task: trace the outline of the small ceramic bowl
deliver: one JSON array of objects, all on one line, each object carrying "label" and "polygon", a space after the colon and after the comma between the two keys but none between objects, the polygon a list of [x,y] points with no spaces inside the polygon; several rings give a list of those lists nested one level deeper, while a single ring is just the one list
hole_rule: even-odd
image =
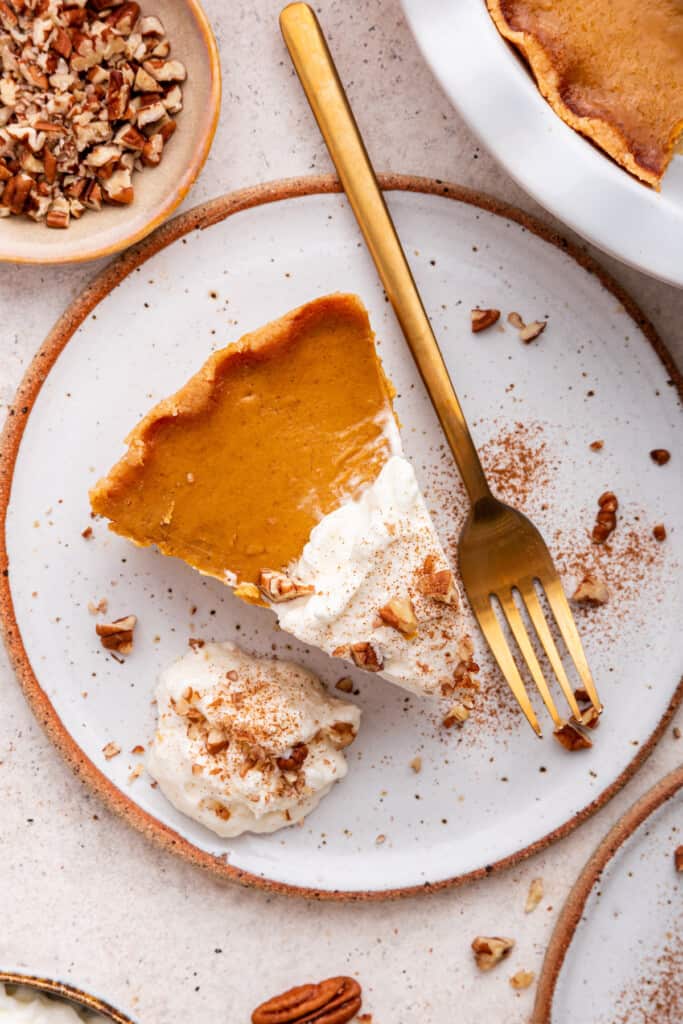
[{"label": "small ceramic bowl", "polygon": [[0,261],[22,263],[54,264],[84,261],[115,253],[140,240],[166,219],[181,202],[198,176],[208,155],[215,132],[220,108],[221,80],[218,50],[211,26],[198,0],[141,0],[142,14],[153,14],[161,19],[172,47],[172,56],[182,61],[187,69],[187,79],[183,86],[183,110],[177,117],[177,130],[169,142],[160,165],[134,174],[135,200],[130,206],[104,206],[100,212],[88,211],[78,220],[73,219],[67,230],[50,229],[23,216],[12,216],[0,219]]},{"label": "small ceramic bowl", "polygon": [[11,992],[14,988],[30,989],[53,999],[72,1005],[75,1009],[84,1013],[86,1021],[91,1019],[91,1014],[102,1018],[102,1021],[111,1021],[117,1024],[135,1024],[132,1020],[99,999],[63,983],[41,978],[0,971],[0,984],[8,987]]}]

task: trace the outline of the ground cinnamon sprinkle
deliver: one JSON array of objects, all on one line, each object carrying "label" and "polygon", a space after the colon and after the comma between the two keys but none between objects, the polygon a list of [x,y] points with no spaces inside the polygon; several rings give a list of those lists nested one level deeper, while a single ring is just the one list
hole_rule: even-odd
[{"label": "ground cinnamon sprinkle", "polygon": [[[623,635],[625,624],[634,629],[645,612],[642,592],[647,591],[649,601],[661,601],[666,583],[664,547],[651,534],[651,515],[627,500],[619,510],[617,528],[602,546],[591,543],[591,531],[595,516],[594,500],[586,510],[580,507],[557,509],[555,505],[562,464],[561,450],[550,427],[536,421],[502,426],[480,449],[482,462],[496,495],[530,516],[545,536],[568,595],[587,572],[605,580],[612,598],[605,607],[575,606],[574,611],[581,631],[594,651],[612,647],[613,641]],[[482,668],[477,678],[481,685],[467,727],[443,738],[446,744],[477,744],[480,731],[513,734],[520,728],[521,712],[482,641],[477,643],[476,657]],[[451,563],[457,566],[458,537],[467,509],[467,498],[449,452],[442,450],[438,466],[430,468],[430,485],[426,492],[434,499],[432,511]],[[597,481],[595,500],[604,488]],[[477,628],[473,622],[470,631],[476,638]]]},{"label": "ground cinnamon sprinkle", "polygon": [[494,492],[513,505],[523,507],[532,496],[537,497],[540,491],[549,484],[555,461],[551,457],[541,423],[526,424],[518,422],[510,429],[503,430],[481,447],[480,456]]},{"label": "ground cinnamon sprinkle", "polygon": [[665,946],[661,954],[657,957],[651,970],[628,986],[618,998],[615,1007],[617,1015],[614,1019],[614,1024],[681,1024],[683,1017],[683,944],[674,941]]}]

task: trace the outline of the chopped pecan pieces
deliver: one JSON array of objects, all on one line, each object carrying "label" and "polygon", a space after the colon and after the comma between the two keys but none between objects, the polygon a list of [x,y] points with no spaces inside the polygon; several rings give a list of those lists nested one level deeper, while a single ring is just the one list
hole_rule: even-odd
[{"label": "chopped pecan pieces", "polygon": [[599,605],[603,605],[609,601],[609,592],[605,582],[596,576],[590,573],[586,573],[573,594],[571,599],[578,603],[583,603]]},{"label": "chopped pecan pieces", "polygon": [[109,623],[97,623],[95,627],[97,633],[104,648],[125,655],[131,653],[133,646],[133,635],[138,618],[132,614]]},{"label": "chopped pecan pieces", "polygon": [[658,542],[662,542],[666,539],[667,533],[666,529],[664,524],[658,524],[653,527],[652,533],[654,537]]},{"label": "chopped pecan pieces", "polygon": [[471,310],[471,328],[473,333],[477,333],[484,330],[493,325],[500,319],[500,311],[496,309],[487,309],[475,308]]},{"label": "chopped pecan pieces", "polygon": [[525,905],[525,913],[530,913],[534,911],[539,904],[543,897],[544,893],[543,878],[537,877],[532,879],[529,888]]},{"label": "chopped pecan pieces", "polygon": [[592,740],[582,732],[578,725],[571,722],[564,722],[554,730],[554,735],[556,739],[563,747],[569,751],[575,751],[592,747]]},{"label": "chopped pecan pieces", "polygon": [[616,513],[618,508],[618,500],[614,494],[608,491],[603,493],[598,500],[599,510],[596,517],[596,521],[592,533],[592,541],[596,544],[600,544],[604,543],[616,527],[617,523]]},{"label": "chopped pecan pieces", "polygon": [[520,970],[510,977],[509,982],[512,988],[516,990],[523,990],[529,988],[533,982],[535,978],[534,972],[524,970]]},{"label": "chopped pecan pieces", "polygon": [[298,986],[268,1000],[254,1010],[251,1017],[252,1024],[324,1024],[346,1024],[356,1016],[362,1005],[361,987],[356,980],[349,977],[334,977],[318,983]]},{"label": "chopped pecan pieces", "polygon": [[307,585],[295,580],[281,572],[263,569],[260,574],[258,586],[263,596],[273,603],[280,603],[311,595],[315,592],[313,585]]},{"label": "chopped pecan pieces", "polygon": [[299,743],[292,748],[291,754],[287,757],[281,757],[276,759],[277,767],[284,772],[295,772],[299,771],[307,757],[309,752],[307,744]]},{"label": "chopped pecan pieces", "polygon": [[218,754],[228,748],[229,744],[229,739],[222,729],[215,727],[210,727],[206,737],[206,748],[208,753],[212,755]]},{"label": "chopped pecan pieces", "polygon": [[105,759],[109,760],[117,756],[121,753],[121,747],[113,741],[109,741],[102,749]]},{"label": "chopped pecan pieces", "polygon": [[599,451],[603,449],[604,445],[604,440],[596,440],[591,442],[589,446],[591,450],[595,451]]},{"label": "chopped pecan pieces", "polygon": [[134,200],[131,173],[160,164],[165,144],[175,129],[174,115],[183,109],[181,84],[187,76],[183,63],[170,57],[170,45],[161,22],[154,16],[140,19],[140,6],[132,0],[6,0],[0,0],[0,25],[5,30],[0,49],[0,217],[23,214],[53,229],[65,229],[88,210],[100,210],[103,202],[126,205]]},{"label": "chopped pecan pieces", "polygon": [[470,716],[470,712],[463,702],[454,703],[443,719],[442,723],[445,728],[449,729],[455,726],[461,727]]},{"label": "chopped pecan pieces", "polygon": [[591,704],[587,707],[581,710],[580,717],[576,720],[576,724],[584,728],[594,729],[598,727],[600,720],[600,712]]},{"label": "chopped pecan pieces", "polygon": [[353,690],[353,681],[348,677],[344,677],[339,679],[335,685],[335,688],[340,691],[346,693],[351,693]]},{"label": "chopped pecan pieces", "polygon": [[417,774],[421,772],[422,768],[422,758],[419,756],[415,756],[410,762],[410,766],[413,771]]},{"label": "chopped pecan pieces", "polygon": [[650,452],[650,456],[653,461],[660,466],[666,464],[670,460],[671,456],[669,451],[665,449],[655,449]]},{"label": "chopped pecan pieces", "polygon": [[472,941],[471,946],[474,954],[477,967],[482,971],[490,970],[508,956],[515,944],[513,939],[502,937],[490,937],[478,936]]},{"label": "chopped pecan pieces", "polygon": [[539,337],[541,333],[545,330],[547,323],[546,321],[533,321],[522,328],[519,333],[520,340],[526,344],[527,344]]},{"label": "chopped pecan pieces", "polygon": [[418,626],[413,604],[409,597],[402,597],[392,599],[379,610],[379,616],[384,623],[409,637],[416,633]]},{"label": "chopped pecan pieces", "polygon": [[337,749],[343,749],[350,745],[354,740],[356,735],[356,731],[353,725],[347,722],[336,722],[329,727],[328,734],[332,742]]},{"label": "chopped pecan pieces", "polygon": [[674,852],[674,859],[675,867],[677,872],[683,872],[683,845],[679,845]]},{"label": "chopped pecan pieces", "polygon": [[380,672],[383,667],[383,659],[381,653],[377,647],[369,642],[359,642],[361,643],[352,644],[350,649],[353,660],[357,666],[369,672]]},{"label": "chopped pecan pieces", "polygon": [[507,319],[510,324],[518,330],[521,341],[527,344],[536,339],[545,329],[547,325],[547,321],[533,321],[528,324],[526,324],[518,312],[514,312],[509,313]]},{"label": "chopped pecan pieces", "polygon": [[429,572],[423,572],[418,579],[417,588],[421,594],[434,600],[450,606],[457,603],[458,595],[454,582],[453,575],[449,569]]}]

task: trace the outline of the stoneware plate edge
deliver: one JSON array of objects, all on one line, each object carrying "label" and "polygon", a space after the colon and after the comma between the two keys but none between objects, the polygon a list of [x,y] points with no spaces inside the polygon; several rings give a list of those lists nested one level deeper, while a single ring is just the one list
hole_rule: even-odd
[{"label": "stoneware plate edge", "polygon": [[0,984],[14,985],[27,987],[48,995],[61,997],[84,1009],[101,1014],[105,1018],[120,1024],[135,1024],[130,1018],[125,1016],[109,1004],[74,987],[65,983],[40,977],[0,971]]},{"label": "stoneware plate edge", "polygon": [[538,984],[534,1009],[530,1024],[550,1024],[554,996],[561,969],[590,894],[608,864],[623,845],[650,816],[683,787],[683,764],[665,776],[633,804],[615,824],[601,841],[585,865],[572,888],[560,913],[547,948]]}]

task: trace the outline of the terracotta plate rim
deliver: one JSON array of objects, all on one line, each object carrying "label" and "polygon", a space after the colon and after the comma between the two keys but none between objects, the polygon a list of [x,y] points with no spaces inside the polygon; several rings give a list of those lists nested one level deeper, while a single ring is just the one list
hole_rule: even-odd
[{"label": "terracotta plate rim", "polygon": [[[9,578],[6,526],[14,469],[26,423],[45,379],[63,349],[93,308],[134,270],[152,256],[195,229],[203,229],[250,208],[293,198],[342,192],[340,184],[332,174],[279,180],[232,192],[202,204],[174,218],[102,270],[62,314],[33,359],[19,387],[0,438],[0,627],[14,668],[32,711],[73,771],[97,793],[111,809],[160,846],[221,877],[273,893],[302,896],[311,899],[341,901],[376,901],[439,891],[496,873],[519,863],[570,833],[618,792],[646,760],[683,699],[682,677],[660,722],[620,775],[600,794],[565,823],[529,845],[496,862],[438,882],[385,890],[358,891],[322,890],[270,880],[235,867],[224,858],[202,850],[146,812],[118,788],[87,757],[67,731],[37,679],[25,650],[13,606]],[[683,400],[683,378],[656,330],[631,297],[591,256],[530,215],[489,195],[438,179],[385,173],[378,176],[383,189],[440,196],[477,207],[513,221],[565,252],[591,274],[619,301],[656,352]]]},{"label": "terracotta plate rim", "polygon": [[[217,128],[221,108],[222,82],[220,58],[217,44],[210,21],[199,0],[183,0],[201,35],[207,51],[211,87],[208,100],[211,116],[205,131],[196,144],[192,157],[175,187],[157,209],[153,217],[141,226],[132,231],[125,230],[116,241],[93,248],[84,247],[80,251],[65,255],[17,255],[5,247],[0,247],[0,263],[12,263],[26,265],[64,265],[81,263],[116,254],[143,239],[167,219],[185,198],[199,176],[208,158]],[[121,212],[125,215],[125,207]]]},{"label": "terracotta plate rim", "polygon": [[58,981],[36,976],[0,971],[0,984],[19,985],[27,987],[48,995],[60,996],[77,1004],[80,1008],[99,1013],[104,1017],[119,1024],[134,1024],[133,1020],[121,1013],[109,1004],[71,985]]},{"label": "terracotta plate rim", "polygon": [[533,1013],[530,1024],[550,1024],[554,997],[560,972],[591,892],[607,866],[624,844],[650,816],[683,788],[683,764],[666,775],[634,803],[613,826],[599,844],[585,865],[573,886],[560,913],[548,945],[539,979]]}]

